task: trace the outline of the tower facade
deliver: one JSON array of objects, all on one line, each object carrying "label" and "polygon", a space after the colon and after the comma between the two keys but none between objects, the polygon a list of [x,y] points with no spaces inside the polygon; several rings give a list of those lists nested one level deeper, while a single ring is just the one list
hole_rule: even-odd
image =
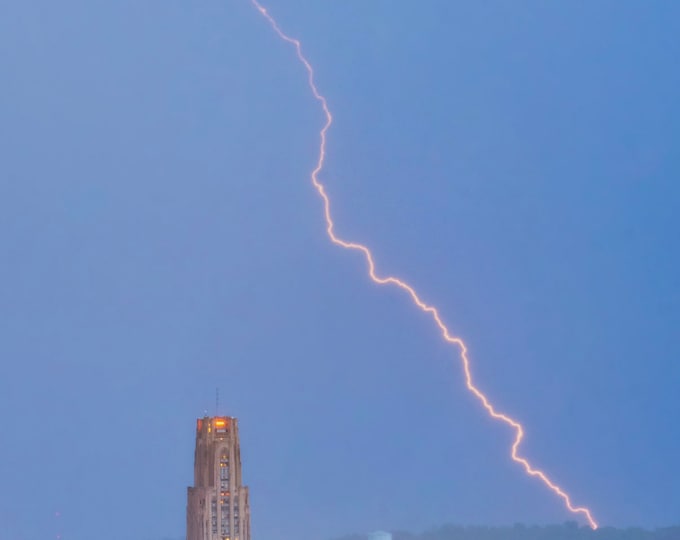
[{"label": "tower facade", "polygon": [[194,464],[194,486],[188,488],[187,517],[187,540],[250,540],[250,513],[248,488],[242,484],[241,471],[241,461],[237,419],[223,416],[207,417],[197,419]]}]

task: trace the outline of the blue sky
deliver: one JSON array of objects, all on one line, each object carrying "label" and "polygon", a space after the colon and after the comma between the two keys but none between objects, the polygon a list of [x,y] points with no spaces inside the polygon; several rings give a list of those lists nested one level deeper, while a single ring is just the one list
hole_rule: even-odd
[{"label": "blue sky", "polygon": [[[466,524],[548,523],[570,519],[559,501],[508,459],[511,432],[488,419],[464,387],[458,356],[398,291],[372,286],[360,258],[328,244],[319,200],[309,183],[323,117],[309,92],[302,67],[247,1],[32,1],[0,6],[0,367],[0,540],[50,537],[154,540],[183,537],[186,490],[192,475],[194,418],[214,409],[215,386],[221,387],[221,412],[240,417],[245,479],[251,488],[253,531],[257,538],[310,540],[379,528],[417,530],[447,522]],[[381,270],[407,278],[469,345],[475,380],[501,409],[518,417],[528,429],[524,452],[606,525],[660,526],[679,523],[679,382],[680,166],[677,149],[680,133],[679,6],[669,2],[320,2],[293,0],[267,4],[287,32],[301,39],[335,117],[325,173],[339,234],[371,245]]]}]

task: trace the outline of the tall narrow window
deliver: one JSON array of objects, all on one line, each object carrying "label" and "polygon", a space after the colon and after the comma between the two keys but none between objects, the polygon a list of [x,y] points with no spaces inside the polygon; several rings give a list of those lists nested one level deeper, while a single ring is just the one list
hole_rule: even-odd
[{"label": "tall narrow window", "polygon": [[229,465],[229,461],[227,449],[221,449],[219,465],[220,487],[220,533],[223,539],[231,535],[231,503],[229,487],[230,474]]},{"label": "tall narrow window", "polygon": [[213,534],[217,534],[217,499],[213,498],[211,502],[211,526]]}]

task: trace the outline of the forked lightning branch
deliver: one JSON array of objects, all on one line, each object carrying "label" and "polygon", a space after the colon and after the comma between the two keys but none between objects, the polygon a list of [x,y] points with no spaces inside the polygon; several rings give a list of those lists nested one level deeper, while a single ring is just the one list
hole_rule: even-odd
[{"label": "forked lightning branch", "polygon": [[303,53],[300,41],[290,37],[282,31],[277,22],[257,0],[250,1],[268,22],[281,39],[294,47],[298,58],[306,70],[310,89],[315,99],[321,104],[325,117],[325,122],[319,133],[320,139],[317,164],[311,173],[311,181],[322,200],[328,236],[332,243],[346,249],[360,252],[364,257],[370,277],[376,284],[395,286],[407,294],[418,309],[430,315],[445,341],[459,349],[459,354],[464,370],[466,387],[479,401],[490,417],[506,424],[514,430],[515,436],[510,452],[511,458],[521,466],[527,474],[538,479],[549,489],[562,499],[566,507],[571,513],[583,515],[593,529],[597,529],[597,524],[588,508],[581,506],[574,506],[568,493],[549,478],[545,472],[532,466],[528,460],[519,454],[519,448],[524,436],[524,428],[520,422],[496,409],[488,398],[473,382],[467,348],[462,339],[452,334],[443,321],[437,308],[423,301],[412,286],[397,277],[380,275],[376,272],[376,265],[372,252],[366,245],[341,239],[336,233],[331,211],[331,202],[324,185],[318,178],[324,166],[326,151],[327,135],[333,120],[326,98],[319,91],[315,82],[313,68]]}]

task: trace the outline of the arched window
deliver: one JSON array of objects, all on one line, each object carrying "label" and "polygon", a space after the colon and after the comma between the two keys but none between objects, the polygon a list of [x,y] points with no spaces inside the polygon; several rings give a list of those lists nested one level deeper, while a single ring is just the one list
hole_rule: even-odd
[{"label": "arched window", "polygon": [[221,491],[228,490],[229,486],[230,473],[230,469],[229,456],[228,449],[225,447],[219,450],[219,469],[220,489]]}]

